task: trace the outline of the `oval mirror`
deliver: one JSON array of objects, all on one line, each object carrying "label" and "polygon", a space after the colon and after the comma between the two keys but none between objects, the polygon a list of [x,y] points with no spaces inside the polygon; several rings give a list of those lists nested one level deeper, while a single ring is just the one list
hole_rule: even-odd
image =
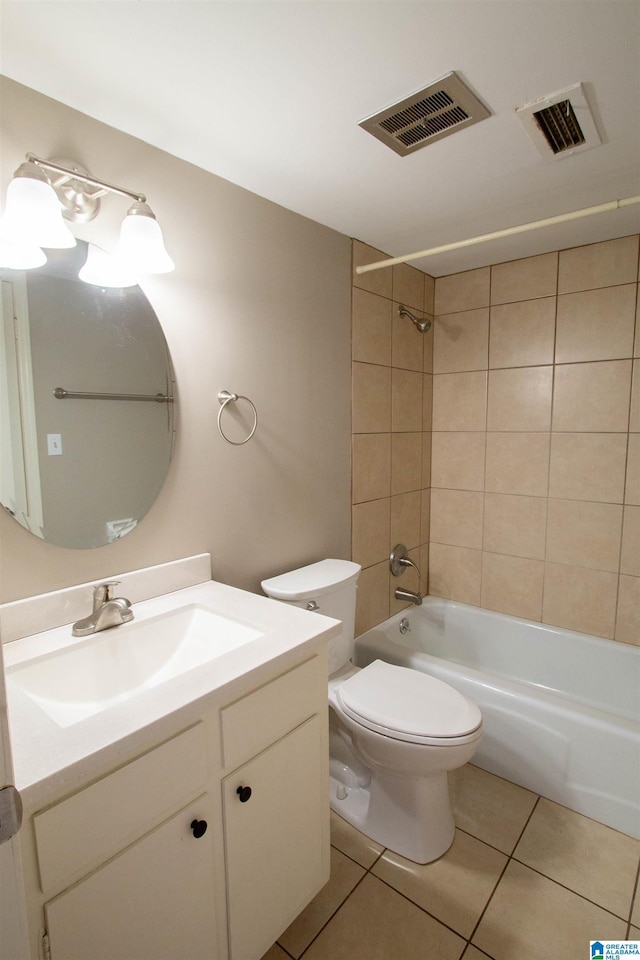
[{"label": "oval mirror", "polygon": [[157,497],[169,467],[174,433],[173,375],[167,344],[155,312],[140,287],[104,288],[80,281],[77,274],[87,258],[87,244],[80,240],[72,250],[47,250],[48,261],[42,268],[26,271],[0,269],[0,503],[26,530],[51,543],[70,548],[89,548],[107,544],[127,534],[140,522]]}]

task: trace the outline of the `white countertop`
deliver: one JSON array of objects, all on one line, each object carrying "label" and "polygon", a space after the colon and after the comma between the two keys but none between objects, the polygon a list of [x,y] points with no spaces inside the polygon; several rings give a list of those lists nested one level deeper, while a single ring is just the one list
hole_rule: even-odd
[{"label": "white countertop", "polygon": [[[245,694],[245,681],[253,676],[255,686],[263,682],[260,669],[282,658],[284,671],[288,654],[308,648],[310,653],[339,632],[340,626],[338,621],[214,581],[203,583],[134,604],[135,624],[188,604],[197,604],[223,616],[251,626],[262,632],[260,637],[164,683],[144,691],[93,716],[67,727],[59,726],[11,680],[11,667],[69,645],[80,644],[91,638],[72,637],[70,624],[5,644],[4,657],[7,674],[7,696],[16,787],[20,790],[25,807],[33,811],[63,790],[74,788],[79,780],[99,775],[104,764],[118,765],[119,758],[135,749],[143,750],[150,737],[169,736],[176,724],[178,711],[184,715],[185,724],[195,720],[205,698],[210,706],[219,706]],[[127,631],[128,623],[112,630]]]}]

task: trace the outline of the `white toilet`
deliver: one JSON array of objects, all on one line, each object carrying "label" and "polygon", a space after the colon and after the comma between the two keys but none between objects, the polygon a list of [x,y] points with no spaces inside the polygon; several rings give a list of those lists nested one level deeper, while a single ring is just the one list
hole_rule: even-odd
[{"label": "white toilet", "polygon": [[366,835],[412,861],[425,864],[441,856],[451,845],[454,835],[454,822],[448,793],[447,772],[471,760],[482,735],[482,718],[479,708],[452,687],[424,673],[377,660],[362,669],[354,666],[350,659],[353,653],[356,592],[360,566],[350,561],[327,559],[261,582],[267,596],[343,621],[342,633],[329,645],[330,765],[330,807]]}]

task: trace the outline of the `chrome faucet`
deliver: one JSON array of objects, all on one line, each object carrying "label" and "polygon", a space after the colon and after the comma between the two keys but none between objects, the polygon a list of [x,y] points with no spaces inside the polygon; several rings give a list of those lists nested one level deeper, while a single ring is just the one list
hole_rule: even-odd
[{"label": "chrome faucet", "polygon": [[[393,549],[389,557],[391,574],[396,577],[402,575],[407,567],[413,568],[416,572],[419,580],[421,575],[418,566],[408,557],[408,550],[404,544],[397,544]],[[416,605],[422,605],[422,597],[419,593],[398,587],[395,591],[394,595],[396,599],[400,600],[409,601]]]},{"label": "chrome faucet", "polygon": [[117,598],[112,596],[112,590],[120,581],[108,581],[95,586],[93,592],[93,610],[91,615],[73,624],[72,631],[72,636],[87,636],[134,619],[134,614],[129,600],[125,598]]},{"label": "chrome faucet", "polygon": [[398,587],[395,591],[394,595],[396,599],[401,600],[410,601],[416,605],[422,605],[422,596],[418,593]]}]

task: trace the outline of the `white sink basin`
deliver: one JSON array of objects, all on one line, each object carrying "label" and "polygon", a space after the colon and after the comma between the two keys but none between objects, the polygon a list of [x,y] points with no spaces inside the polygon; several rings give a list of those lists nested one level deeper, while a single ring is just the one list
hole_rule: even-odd
[{"label": "white sink basin", "polygon": [[15,684],[34,701],[61,727],[67,727],[131,698],[143,690],[155,687],[238,647],[264,636],[260,631],[239,621],[227,618],[197,604],[190,604],[140,622],[133,622],[109,629],[64,648],[6,669],[8,685]]}]

